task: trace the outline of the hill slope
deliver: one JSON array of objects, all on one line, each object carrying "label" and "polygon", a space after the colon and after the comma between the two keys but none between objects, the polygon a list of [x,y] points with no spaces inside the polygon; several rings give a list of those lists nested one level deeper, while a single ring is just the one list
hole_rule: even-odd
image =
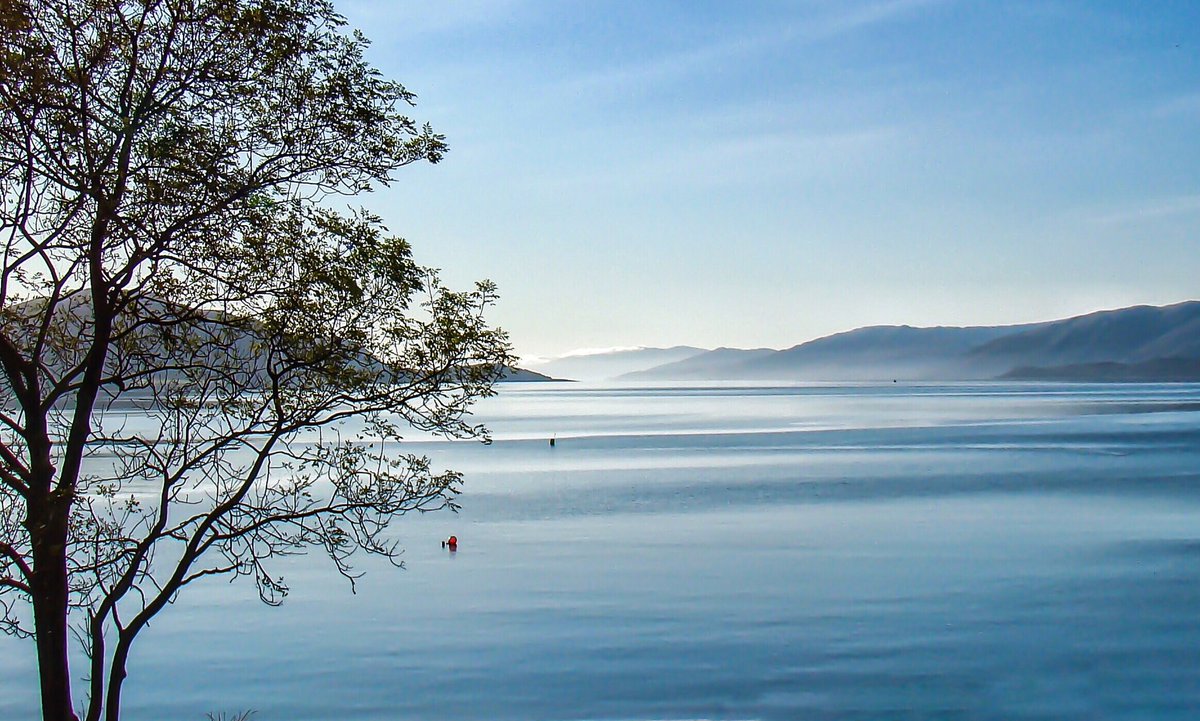
[{"label": "hill slope", "polygon": [[1022,367],[1047,367],[1110,362],[1132,364],[1158,359],[1200,357],[1200,302],[1192,301],[1163,307],[1143,306],[1094,313],[1045,324],[1019,333],[1005,335],[971,350],[968,356],[969,363],[1011,368]]},{"label": "hill slope", "polygon": [[1200,382],[1200,359],[1190,358],[1167,358],[1134,363],[1105,362],[1047,367],[1021,367],[1002,375],[1003,379],[1075,382]]},{"label": "hill slope", "polygon": [[561,380],[544,374],[521,368],[509,367],[499,379],[500,382],[548,382]]},{"label": "hill slope", "polygon": [[824,337],[780,351],[720,349],[643,371],[627,377],[642,380],[669,379],[846,381],[851,380],[975,380],[1008,377],[1019,368],[1026,377],[1173,380],[1189,377],[1188,360],[1200,359],[1200,302],[1191,301],[1163,307],[1142,306],[1099,312],[1056,321],[1008,326],[948,327],[873,326]]}]

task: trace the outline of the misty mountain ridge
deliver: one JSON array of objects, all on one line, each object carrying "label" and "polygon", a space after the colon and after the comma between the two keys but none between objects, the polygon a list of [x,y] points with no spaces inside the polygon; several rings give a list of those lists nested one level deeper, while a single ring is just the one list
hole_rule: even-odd
[{"label": "misty mountain ridge", "polygon": [[651,380],[668,378],[674,380],[704,380],[713,379],[715,374],[722,373],[728,370],[736,371],[742,364],[780,352],[774,349],[765,348],[755,349],[741,349],[721,347],[713,350],[699,352],[681,360],[622,375],[621,380]]},{"label": "misty mountain ridge", "polygon": [[1200,300],[1165,306],[1140,306],[1092,313],[1056,321],[1003,326],[949,327],[873,326],[831,335],[778,351],[767,349],[747,350],[720,348],[624,375],[621,380],[788,380],[811,381],[969,380],[1004,378],[1113,381],[1200,380],[1200,355]]},{"label": "misty mountain ridge", "polygon": [[675,346],[666,348],[650,347],[626,348],[577,353],[539,362],[525,362],[522,367],[556,377],[587,381],[609,380],[630,373],[686,359],[710,351],[706,349],[688,346]]}]

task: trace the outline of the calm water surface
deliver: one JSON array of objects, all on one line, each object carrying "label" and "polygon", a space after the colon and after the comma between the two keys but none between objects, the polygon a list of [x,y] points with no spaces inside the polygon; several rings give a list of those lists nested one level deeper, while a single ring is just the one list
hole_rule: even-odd
[{"label": "calm water surface", "polygon": [[[538,384],[509,386],[479,409],[498,439],[490,446],[422,440],[407,445],[467,474],[462,513],[405,518],[395,527],[406,550],[406,571],[371,566],[354,595],[318,556],[289,560],[285,574],[294,592],[281,610],[261,607],[250,584],[215,582],[188,592],[143,635],[132,666],[126,704],[129,720],[202,719],[209,712],[257,709],[256,719],[612,719],[1200,719],[1200,385],[973,385],[616,387]],[[31,646],[0,638],[0,720],[37,714]],[[441,550],[439,540],[454,532],[461,541],[456,555]]]}]

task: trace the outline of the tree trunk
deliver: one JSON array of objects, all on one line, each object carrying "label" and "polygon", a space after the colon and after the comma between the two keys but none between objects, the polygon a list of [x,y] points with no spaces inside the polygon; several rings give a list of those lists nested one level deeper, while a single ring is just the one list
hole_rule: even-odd
[{"label": "tree trunk", "polygon": [[30,518],[33,564],[31,585],[43,713],[43,721],[78,721],[71,706],[70,679],[68,651],[68,593],[66,547],[68,503],[52,494],[39,514],[31,509]]},{"label": "tree trunk", "polygon": [[120,712],[120,705],[123,683],[127,676],[126,667],[131,646],[133,634],[122,633],[114,652],[107,692],[104,705],[105,721],[118,721]]}]

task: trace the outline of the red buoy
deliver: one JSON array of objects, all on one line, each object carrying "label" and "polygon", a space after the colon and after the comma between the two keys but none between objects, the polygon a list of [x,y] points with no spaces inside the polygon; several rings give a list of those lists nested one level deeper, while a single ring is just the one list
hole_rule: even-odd
[{"label": "red buoy", "polygon": [[448,540],[443,542],[443,547],[448,547],[452,551],[456,551],[458,542],[456,535],[451,535]]}]

